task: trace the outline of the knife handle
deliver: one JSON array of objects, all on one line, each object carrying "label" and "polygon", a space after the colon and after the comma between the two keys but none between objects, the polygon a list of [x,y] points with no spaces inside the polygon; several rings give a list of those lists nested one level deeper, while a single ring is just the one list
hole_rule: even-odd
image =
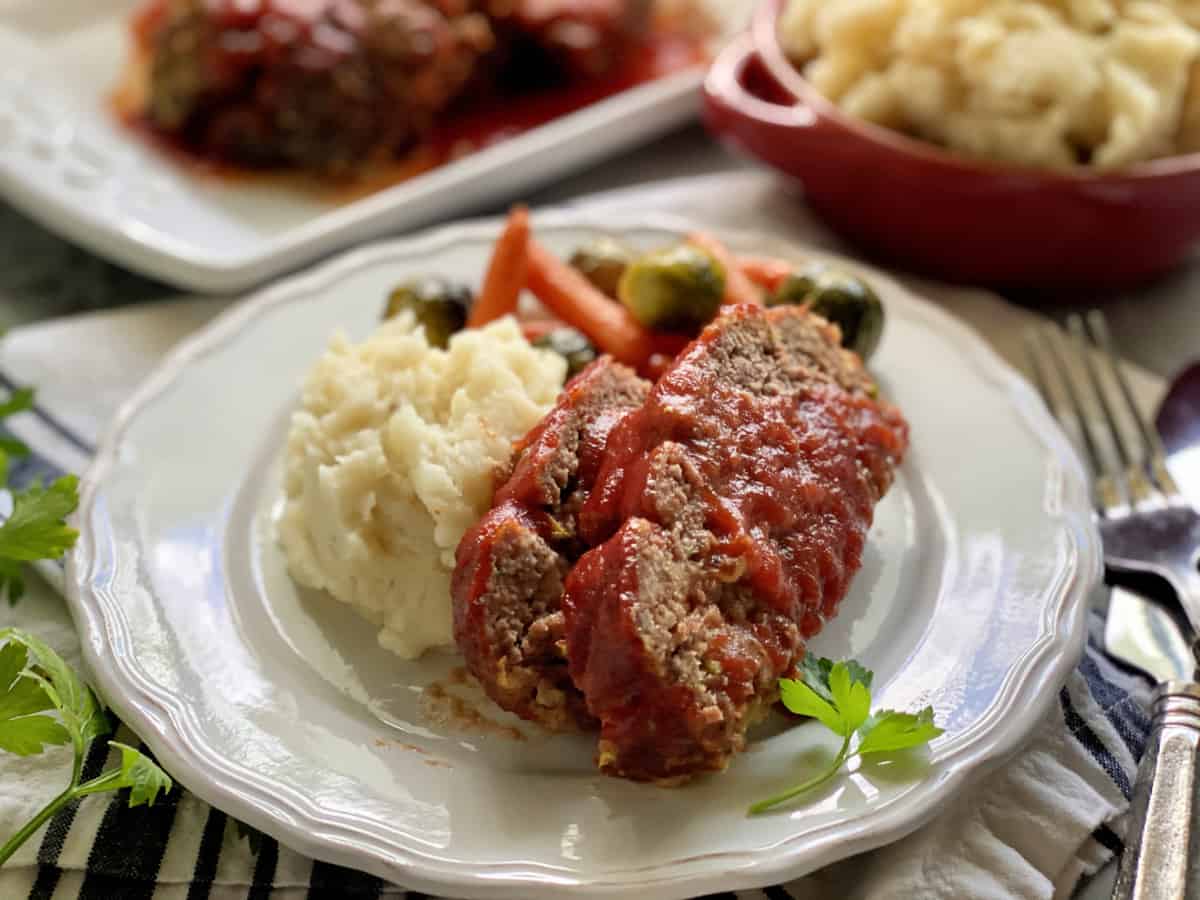
[{"label": "knife handle", "polygon": [[1155,695],[1150,736],[1138,772],[1130,809],[1130,821],[1119,871],[1112,895],[1114,900],[1200,900],[1200,684],[1172,680],[1159,686]]}]

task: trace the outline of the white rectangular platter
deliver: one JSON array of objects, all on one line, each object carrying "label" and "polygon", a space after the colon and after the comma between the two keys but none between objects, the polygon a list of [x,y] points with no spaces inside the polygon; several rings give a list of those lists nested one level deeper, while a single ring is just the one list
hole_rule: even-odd
[{"label": "white rectangular platter", "polygon": [[[0,196],[42,225],[126,267],[184,289],[213,292],[238,291],[351,245],[511,198],[676,128],[697,113],[701,69],[686,71],[634,88],[412,179],[348,203],[322,200],[313,192],[266,182],[198,177],[129,133],[110,111],[108,99],[129,53],[127,23],[136,0],[0,0]],[[751,0],[707,0],[728,35],[746,23]]]}]

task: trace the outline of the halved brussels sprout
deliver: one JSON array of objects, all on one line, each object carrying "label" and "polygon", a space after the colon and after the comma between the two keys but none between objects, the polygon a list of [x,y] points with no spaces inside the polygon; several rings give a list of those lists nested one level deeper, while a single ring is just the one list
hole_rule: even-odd
[{"label": "halved brussels sprout", "polygon": [[389,296],[384,314],[385,319],[393,318],[405,309],[413,311],[418,323],[424,327],[426,339],[431,346],[445,348],[451,336],[465,327],[473,298],[471,290],[464,285],[455,284],[441,278],[427,277],[406,282],[395,288]]},{"label": "halved brussels sprout", "polygon": [[707,324],[717,312],[724,296],[726,275],[723,266],[712,256],[694,245],[682,244],[643,255],[631,264],[622,277],[618,292],[619,298],[641,324],[648,328],[670,331],[688,331]]},{"label": "halved brussels sprout", "polygon": [[618,295],[618,288],[620,280],[625,271],[635,258],[634,251],[614,238],[608,237],[600,237],[577,249],[570,259],[569,264],[580,272],[597,288],[615,300]]},{"label": "halved brussels sprout", "polygon": [[866,361],[875,352],[881,339],[885,322],[885,316],[882,304],[874,290],[860,278],[844,272],[822,266],[813,266],[790,276],[768,299],[768,305],[808,305],[813,312],[838,325],[842,333],[842,345],[858,353]]},{"label": "halved brussels sprout", "polygon": [[549,332],[533,341],[533,346],[554,351],[563,357],[567,361],[568,367],[567,378],[573,377],[581,371],[597,358],[598,354],[595,347],[584,334],[570,327],[561,327]]}]

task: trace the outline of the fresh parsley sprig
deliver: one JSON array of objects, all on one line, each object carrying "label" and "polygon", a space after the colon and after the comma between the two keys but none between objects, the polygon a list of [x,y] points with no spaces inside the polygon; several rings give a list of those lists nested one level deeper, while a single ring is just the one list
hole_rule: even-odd
[{"label": "fresh parsley sprig", "polygon": [[[850,759],[918,747],[941,735],[943,730],[935,725],[932,707],[927,707],[914,714],[885,709],[871,713],[871,685],[874,673],[852,660],[838,663],[809,654],[803,661],[799,679],[780,679],[781,699],[787,709],[796,714],[816,719],[843,739],[839,752],[825,770],[776,795],[754,804],[749,808],[750,815],[762,813],[811,791],[835,777]],[[851,747],[857,734],[858,742],[852,752]]]},{"label": "fresh parsley sprig", "polygon": [[[0,586],[12,606],[23,596],[25,590],[23,566],[28,562],[57,559],[72,547],[78,535],[77,531],[66,524],[65,520],[78,505],[77,477],[64,476],[57,479],[47,488],[36,482],[23,490],[12,494],[12,511],[0,527]],[[0,479],[6,474],[6,461],[0,449]]]},{"label": "fresh parsley sprig", "polygon": [[[111,722],[91,688],[47,644],[22,630],[0,628],[0,751],[22,756],[40,755],[49,747],[71,744],[73,751],[72,773],[67,788],[0,846],[0,867],[56,812],[73,801],[94,793],[130,788],[129,805],[152,804],[159,794],[172,790],[172,780],[149,758],[125,744],[109,740],[109,746],[120,751],[120,764],[85,782],[81,782],[83,762],[90,744],[111,731]],[[0,527],[0,588],[14,604],[24,592],[23,566],[32,561],[57,559],[73,546],[79,534],[65,522],[78,504],[77,478],[65,475],[46,487],[38,483],[11,493],[12,510]],[[8,459],[29,454],[24,443],[6,434],[0,434],[0,488],[8,485]],[[21,388],[0,403],[0,422],[33,406],[33,391]]]},{"label": "fresh parsley sprig", "polygon": [[[12,510],[0,527],[0,590],[8,599],[10,605],[15,605],[24,593],[23,565],[28,562],[57,559],[73,546],[78,533],[64,521],[78,505],[78,479],[74,476],[62,476],[47,487],[37,482],[20,491],[11,491]],[[29,449],[24,443],[7,433],[0,433],[0,487],[8,487],[9,459],[29,456]],[[0,404],[0,424],[12,416],[33,409],[35,392],[27,387],[12,391]]]},{"label": "fresh parsley sprig", "polygon": [[90,687],[46,644],[26,632],[10,628],[0,630],[0,750],[22,756],[38,755],[51,746],[71,744],[75,753],[69,786],[0,847],[0,866],[57,811],[77,799],[95,793],[130,788],[129,805],[153,804],[160,792],[170,792],[173,781],[154,762],[134,748],[112,740],[108,745],[121,751],[121,764],[84,783],[80,781],[83,762],[90,743],[112,730],[110,720]]},{"label": "fresh parsley sprig", "polygon": [[[4,401],[0,401],[0,423],[11,416],[32,409],[34,404],[34,391],[30,388],[21,388],[10,393]],[[22,457],[29,455],[29,449],[24,443],[8,434],[0,434],[0,450],[9,457]]]}]

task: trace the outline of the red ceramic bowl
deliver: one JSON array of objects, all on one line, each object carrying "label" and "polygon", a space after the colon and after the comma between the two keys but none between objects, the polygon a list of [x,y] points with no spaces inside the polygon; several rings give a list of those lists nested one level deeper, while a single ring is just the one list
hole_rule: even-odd
[{"label": "red ceramic bowl", "polygon": [[706,121],[713,131],[802,183],[807,201],[831,226],[867,251],[906,267],[950,280],[1043,290],[1114,289],[1141,282],[1181,262],[1200,237],[1200,154],[1166,158],[1103,174],[1061,174],[966,160],[919,141],[845,115],[824,98],[790,65],[777,40],[776,23],[785,0],[762,0],[749,33],[736,41],[717,58],[705,83]]}]

